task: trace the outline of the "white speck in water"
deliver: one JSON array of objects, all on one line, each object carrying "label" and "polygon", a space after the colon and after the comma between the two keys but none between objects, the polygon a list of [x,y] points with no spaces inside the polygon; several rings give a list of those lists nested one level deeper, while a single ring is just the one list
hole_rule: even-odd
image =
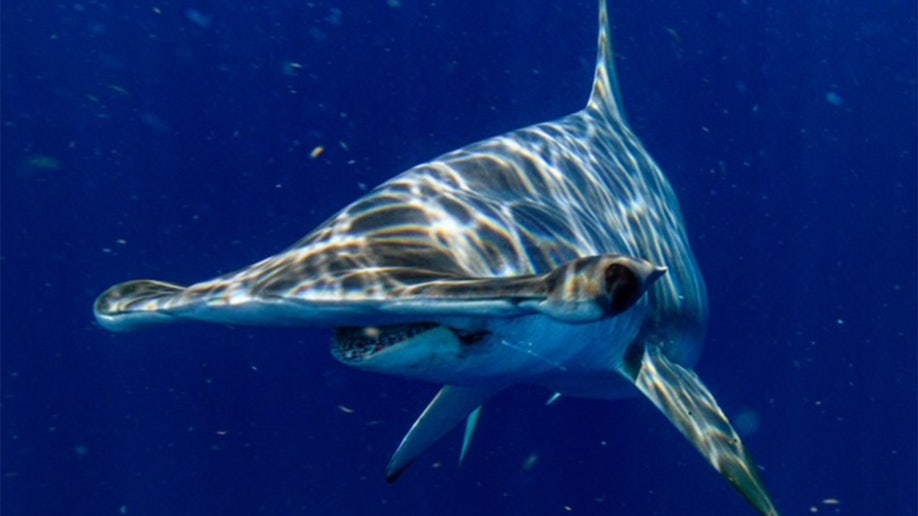
[{"label": "white speck in water", "polygon": [[738,434],[745,436],[753,435],[759,428],[760,424],[758,415],[755,411],[747,409],[738,413],[734,420],[734,425]]},{"label": "white speck in water", "polygon": [[525,460],[522,466],[522,470],[527,472],[532,470],[535,466],[538,461],[539,457],[538,452],[532,452]]},{"label": "white speck in water", "polygon": [[192,8],[185,9],[185,15],[188,20],[198,26],[202,28],[209,28],[211,23],[211,19],[196,9]]},{"label": "white speck in water", "polygon": [[833,91],[828,91],[825,95],[825,99],[828,104],[835,106],[840,106],[843,102],[843,98],[837,93]]}]

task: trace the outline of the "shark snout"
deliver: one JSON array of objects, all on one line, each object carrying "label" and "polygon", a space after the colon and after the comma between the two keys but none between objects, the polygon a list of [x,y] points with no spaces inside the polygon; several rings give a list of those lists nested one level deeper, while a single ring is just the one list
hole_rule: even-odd
[{"label": "shark snout", "polygon": [[660,279],[668,272],[668,268],[664,266],[659,266],[643,260],[634,260],[638,265],[635,271],[637,277],[641,284],[640,289],[642,294],[648,290],[656,281]]}]

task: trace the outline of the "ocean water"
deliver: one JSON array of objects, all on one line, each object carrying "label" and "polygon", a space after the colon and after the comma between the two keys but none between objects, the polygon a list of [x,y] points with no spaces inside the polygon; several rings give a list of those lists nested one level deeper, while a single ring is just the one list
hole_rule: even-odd
[{"label": "ocean water", "polygon": [[[110,334],[93,322],[91,302],[108,285],[131,278],[153,277],[185,283],[235,269],[286,247],[362,192],[416,163],[476,140],[579,110],[587,99],[595,53],[595,1],[441,1],[383,0],[339,2],[194,0],[33,2],[10,0],[2,3],[0,177],[2,452],[2,511],[4,515],[419,514],[751,514],[751,510],[649,403],[638,398],[614,403],[566,398],[547,408],[542,389],[514,387],[487,404],[467,462],[457,467],[460,433],[450,434],[392,486],[384,481],[384,466],[399,440],[438,387],[349,369],[329,357],[329,331],[188,325],[130,334]],[[916,5],[907,1],[722,2],[612,1],[611,12],[619,79],[629,122],[674,184],[709,291],[711,314],[706,347],[697,370],[742,434],[782,514],[915,514],[918,453],[916,327]]]}]

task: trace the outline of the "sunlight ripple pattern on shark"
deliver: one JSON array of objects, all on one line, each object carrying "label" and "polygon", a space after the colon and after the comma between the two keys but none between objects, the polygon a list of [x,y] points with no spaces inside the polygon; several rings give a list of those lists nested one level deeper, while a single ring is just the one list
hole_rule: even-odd
[{"label": "sunlight ripple pattern on shark", "polygon": [[[642,391],[761,514],[777,514],[750,458],[712,396],[691,369],[700,354],[707,318],[707,299],[704,283],[690,249],[677,199],[665,176],[626,124],[617,94],[605,0],[601,0],[597,65],[592,92],[585,109],[556,121],[538,124],[463,147],[401,173],[355,201],[287,250],[233,273],[185,287],[148,279],[114,285],[97,299],[94,312],[101,326],[117,331],[186,320],[240,324],[326,326],[337,329],[331,351],[341,362],[358,368],[446,384],[408,432],[389,464],[388,478],[396,478],[429,447],[501,389],[518,382],[544,386],[558,394],[613,399]],[[465,451],[475,426],[474,419],[466,427]]]}]

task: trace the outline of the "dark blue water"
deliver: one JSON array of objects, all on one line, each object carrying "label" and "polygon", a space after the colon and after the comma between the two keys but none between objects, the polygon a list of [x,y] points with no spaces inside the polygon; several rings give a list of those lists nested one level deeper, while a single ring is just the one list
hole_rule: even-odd
[{"label": "dark blue water", "polygon": [[[124,335],[109,334],[93,323],[91,301],[108,285],[131,278],[155,277],[187,284],[244,265],[286,247],[363,191],[404,169],[468,142],[577,111],[586,101],[594,58],[594,1],[302,2],[298,1],[28,2],[11,0],[2,5],[2,508],[8,515],[413,514],[748,514],[747,506],[650,404],[640,399],[615,403],[566,399],[545,409],[545,391],[514,388],[488,404],[467,463],[456,468],[460,434],[450,435],[391,487],[382,480],[388,456],[437,387],[349,370],[328,356],[329,331],[186,326]],[[914,1],[686,2],[652,0],[611,5],[619,76],[629,120],[676,187],[711,299],[710,332],[698,371],[745,437],[777,506],[786,514],[916,514],[916,21]]]}]

